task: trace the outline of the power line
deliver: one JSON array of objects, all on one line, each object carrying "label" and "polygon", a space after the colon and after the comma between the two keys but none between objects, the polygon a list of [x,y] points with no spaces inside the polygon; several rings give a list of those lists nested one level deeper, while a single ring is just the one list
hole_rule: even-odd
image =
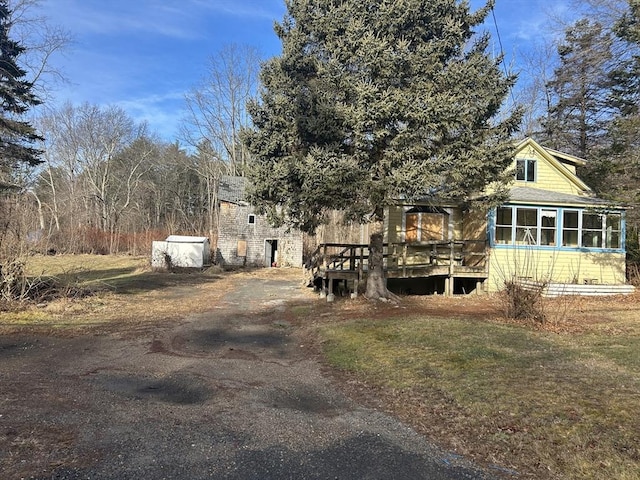
[{"label": "power line", "polygon": [[[505,61],[505,55],[501,37],[498,26],[493,4],[491,7],[491,11],[497,36],[499,47],[500,47],[501,61],[506,78],[509,76]],[[515,98],[513,92],[513,85],[510,88],[510,93],[512,100],[515,106]]]}]

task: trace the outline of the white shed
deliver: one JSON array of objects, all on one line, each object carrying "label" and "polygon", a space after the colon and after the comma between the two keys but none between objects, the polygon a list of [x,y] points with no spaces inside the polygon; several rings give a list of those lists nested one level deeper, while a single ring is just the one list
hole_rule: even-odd
[{"label": "white shed", "polygon": [[154,241],[152,244],[152,267],[157,268],[167,268],[167,266],[189,268],[201,268],[210,264],[210,243],[207,237],[171,235],[164,241]]}]

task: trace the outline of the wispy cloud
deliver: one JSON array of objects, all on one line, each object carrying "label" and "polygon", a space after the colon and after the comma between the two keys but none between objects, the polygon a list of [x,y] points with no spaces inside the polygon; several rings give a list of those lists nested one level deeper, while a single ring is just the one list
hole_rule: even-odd
[{"label": "wispy cloud", "polygon": [[152,133],[156,133],[163,138],[174,138],[178,135],[179,123],[182,116],[180,111],[183,107],[184,96],[184,92],[180,91],[175,91],[121,100],[115,104],[126,111],[137,123],[147,123]]},{"label": "wispy cloud", "polygon": [[112,0],[108,1],[86,0],[50,0],[42,4],[43,11],[57,24],[64,25],[78,34],[107,35],[115,35],[123,33],[134,33],[182,39],[200,38],[206,31],[207,22],[211,17],[228,16],[250,19],[275,19],[281,17],[284,10],[281,0],[138,0]]},{"label": "wispy cloud", "polygon": [[216,13],[239,17],[252,18],[275,19],[281,17],[284,11],[283,1],[279,0],[246,0],[242,1],[234,0],[192,0],[189,3],[196,5],[200,8]]},{"label": "wispy cloud", "polygon": [[115,35],[125,33],[135,33],[178,38],[194,38],[193,18],[198,18],[198,12],[193,12],[188,9],[173,7],[157,1],[147,0],[113,0],[106,2],[71,0],[51,0],[42,6],[47,15],[54,23],[65,26],[79,35]]}]

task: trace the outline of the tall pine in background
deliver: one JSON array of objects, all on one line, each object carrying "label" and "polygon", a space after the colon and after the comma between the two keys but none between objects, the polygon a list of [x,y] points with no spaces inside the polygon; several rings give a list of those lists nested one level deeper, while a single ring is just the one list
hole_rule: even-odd
[{"label": "tall pine in background", "polygon": [[640,271],[640,116],[640,0],[628,0],[628,9],[614,25],[613,32],[624,44],[627,53],[610,75],[612,81],[611,104],[615,109],[616,114],[609,128],[610,146],[606,156],[595,163],[595,170],[600,174],[596,186],[600,193],[634,207],[627,211],[627,254],[628,264],[636,264],[636,271]]},{"label": "tall pine in background", "polygon": [[17,59],[24,51],[24,47],[10,38],[11,22],[11,13],[7,0],[0,0],[0,190],[8,188],[12,185],[13,173],[20,165],[35,165],[40,163],[39,156],[41,152],[33,145],[41,139],[31,124],[23,119],[24,114],[32,107],[39,104],[37,97],[32,93],[33,84],[25,79],[26,73],[17,63]]},{"label": "tall pine in background", "polygon": [[610,80],[608,74],[612,64],[612,57],[610,32],[606,31],[601,24],[582,18],[566,30],[564,42],[558,46],[560,64],[555,70],[553,79],[547,85],[552,103],[546,118],[542,120],[544,136],[541,140],[548,146],[584,158],[590,157],[594,150],[603,147],[606,128],[610,120],[612,110],[609,103]]},{"label": "tall pine in background", "polygon": [[[427,195],[463,203],[484,190],[489,183],[498,179],[512,160],[511,136],[520,121],[517,113],[498,118],[504,100],[516,78],[503,74],[500,58],[492,58],[487,52],[489,35],[476,35],[475,29],[483,22],[492,4],[472,14],[467,1],[445,0],[288,0],[286,17],[275,29],[282,42],[282,54],[263,64],[260,98],[249,106],[254,127],[245,133],[245,140],[253,159],[249,175],[253,186],[250,200],[267,212],[275,223],[285,223],[311,233],[324,221],[327,210],[343,210],[347,219],[379,225],[386,205]],[[371,236],[367,298],[388,297],[382,267],[382,233],[376,230]]]}]

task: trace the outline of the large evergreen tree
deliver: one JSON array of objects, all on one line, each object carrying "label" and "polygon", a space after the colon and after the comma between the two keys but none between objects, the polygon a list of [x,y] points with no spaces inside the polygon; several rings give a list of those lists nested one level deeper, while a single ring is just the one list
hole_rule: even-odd
[{"label": "large evergreen tree", "polygon": [[628,9],[614,25],[613,32],[624,44],[623,52],[616,66],[610,73],[612,84],[610,95],[610,103],[615,113],[608,130],[609,147],[603,156],[593,163],[594,185],[600,195],[615,199],[633,207],[627,213],[627,237],[628,259],[637,263],[640,262],[640,245],[638,241],[640,233],[640,0],[628,0]]},{"label": "large evergreen tree", "polygon": [[561,62],[555,70],[553,79],[548,84],[550,98],[552,102],[547,117],[543,122],[544,136],[541,140],[549,146],[585,158],[589,156],[595,148],[604,146],[606,128],[611,118],[611,109],[609,103],[610,84],[608,75],[612,64],[611,42],[610,34],[601,24],[582,18],[566,30],[564,42],[557,48]]},{"label": "large evergreen tree", "polygon": [[[274,219],[312,233],[330,209],[344,210],[346,218],[364,223],[382,221],[384,207],[404,198],[408,200],[429,195],[457,201],[467,201],[500,176],[513,158],[509,138],[519,123],[516,113],[497,120],[503,101],[515,79],[502,73],[501,60],[487,55],[488,35],[476,35],[474,29],[482,23],[492,5],[472,14],[467,1],[445,0],[287,0],[287,15],[275,29],[282,42],[282,54],[263,64],[260,99],[249,106],[254,126],[244,137],[253,158],[251,199]],[[376,231],[371,238],[367,297],[378,298],[388,295],[382,271],[381,252],[382,235]]]},{"label": "large evergreen tree", "polygon": [[10,38],[11,22],[11,13],[7,0],[0,0],[0,189],[10,183],[12,172],[21,165],[35,165],[40,163],[39,156],[41,152],[33,145],[41,139],[29,122],[22,119],[25,113],[33,106],[40,104],[37,98],[32,92],[33,84],[25,79],[26,73],[17,63],[17,59],[24,51],[24,47]]}]

